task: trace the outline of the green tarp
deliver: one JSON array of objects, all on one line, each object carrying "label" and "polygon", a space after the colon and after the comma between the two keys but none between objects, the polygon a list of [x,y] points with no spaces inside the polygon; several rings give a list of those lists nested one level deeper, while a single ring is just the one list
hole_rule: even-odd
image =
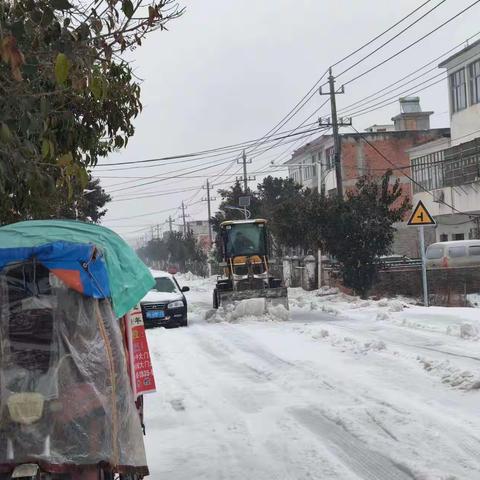
[{"label": "green tarp", "polygon": [[107,228],[98,225],[75,221],[63,220],[46,220],[44,221],[27,221],[0,227],[0,248],[8,248],[33,247],[58,241],[93,244],[103,253],[106,263],[114,311],[118,317],[122,316],[137,304],[150,289],[154,286],[155,282],[149,270],[120,236]]}]

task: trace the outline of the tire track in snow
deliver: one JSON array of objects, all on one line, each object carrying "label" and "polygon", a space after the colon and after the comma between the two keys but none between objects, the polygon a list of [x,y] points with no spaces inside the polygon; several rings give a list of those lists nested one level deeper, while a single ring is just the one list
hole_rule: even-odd
[{"label": "tire track in snow", "polygon": [[379,453],[367,448],[364,443],[353,436],[340,426],[325,417],[319,412],[314,409],[292,409],[292,415],[306,428],[312,432],[325,442],[335,455],[357,475],[361,478],[367,480],[415,480],[414,476],[407,468],[397,465],[389,458]]}]

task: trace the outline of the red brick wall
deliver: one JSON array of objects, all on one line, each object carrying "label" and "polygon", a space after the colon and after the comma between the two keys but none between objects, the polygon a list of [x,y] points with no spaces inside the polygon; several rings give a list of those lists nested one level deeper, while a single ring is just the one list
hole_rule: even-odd
[{"label": "red brick wall", "polygon": [[398,170],[393,170],[393,180],[400,177],[403,193],[402,198],[407,197],[411,202],[412,196],[411,182],[405,174],[411,175],[410,162],[407,150],[411,148],[431,141],[441,137],[443,132],[439,130],[432,130],[428,131],[407,131],[369,134],[350,134],[342,136],[342,176],[345,189],[353,188],[358,178],[364,175],[375,176],[381,176],[393,166],[363,139],[365,138],[374,145],[377,149],[395,165],[406,169]]}]

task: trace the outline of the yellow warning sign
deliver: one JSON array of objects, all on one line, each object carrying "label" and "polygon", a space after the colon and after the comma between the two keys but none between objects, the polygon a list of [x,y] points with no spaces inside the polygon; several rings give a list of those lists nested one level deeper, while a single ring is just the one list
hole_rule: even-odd
[{"label": "yellow warning sign", "polygon": [[422,226],[435,225],[436,223],[432,216],[430,214],[425,206],[422,201],[419,201],[412,214],[408,222],[408,226]]}]

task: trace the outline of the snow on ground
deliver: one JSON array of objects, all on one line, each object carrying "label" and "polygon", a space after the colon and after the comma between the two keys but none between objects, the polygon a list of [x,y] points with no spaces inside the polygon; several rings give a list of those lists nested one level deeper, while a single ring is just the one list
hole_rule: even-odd
[{"label": "snow on ground", "polygon": [[290,320],[286,320],[282,312],[270,311],[267,316],[246,307],[247,316],[229,317],[209,314],[214,280],[178,275],[179,284],[189,286],[189,328],[157,329],[148,332],[159,392],[146,397],[147,453],[153,479],[266,479],[379,480],[473,480],[480,478],[480,360],[479,345],[480,317],[478,309],[432,307],[428,309],[414,305],[407,299],[364,301],[329,290],[308,293],[297,289],[290,290]]}]

